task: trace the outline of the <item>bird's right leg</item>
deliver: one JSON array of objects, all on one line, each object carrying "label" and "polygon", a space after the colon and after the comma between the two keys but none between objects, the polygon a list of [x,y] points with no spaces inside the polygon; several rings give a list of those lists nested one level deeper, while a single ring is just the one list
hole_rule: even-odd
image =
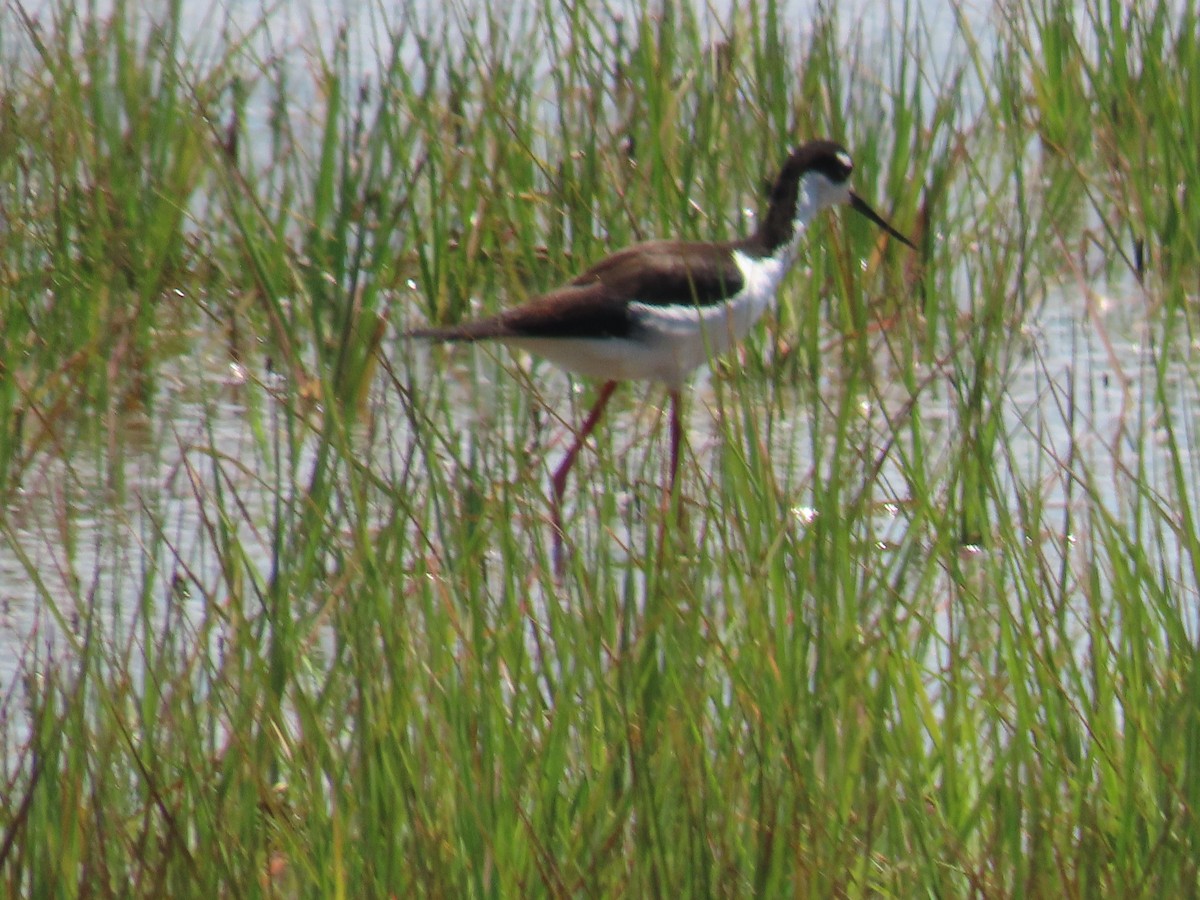
[{"label": "bird's right leg", "polygon": [[564,533],[561,511],[568,476],[583,445],[598,423],[609,400],[617,387],[617,381],[611,379],[601,386],[597,399],[576,434],[572,445],[554,473],[552,480],[552,522],[554,530],[554,558],[556,571],[561,574],[565,561],[563,550]]}]

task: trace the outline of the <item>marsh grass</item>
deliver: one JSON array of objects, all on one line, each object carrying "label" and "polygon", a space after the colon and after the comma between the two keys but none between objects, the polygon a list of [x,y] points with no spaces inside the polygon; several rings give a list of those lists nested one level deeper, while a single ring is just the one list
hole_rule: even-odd
[{"label": "marsh grass", "polygon": [[[1197,380],[1188,365],[1197,272],[1195,10],[1164,4],[1019,3],[981,25],[960,9],[949,33],[906,6],[876,31],[819,6],[803,28],[770,1],[726,17],[675,4],[640,12],[586,4],[465,15],[404,12],[388,31],[380,12],[302,46],[303,66],[262,49],[271,20],[198,52],[181,3],[143,13],[120,1],[105,11],[56,4],[40,23],[12,7],[0,19],[21,60],[0,74],[0,280],[4,294],[0,390],[6,592],[30,584],[2,613],[20,636],[1,708],[0,878],[10,896],[408,895],[1192,895],[1198,876],[1196,459],[1191,451]],[[663,234],[728,236],[750,227],[762,183],[797,136],[830,133],[853,148],[858,187],[919,242],[912,256],[845,214],[819,222],[773,318],[693,390],[679,510],[662,502],[664,397],[653,387],[625,387],[569,485],[567,576],[552,576],[546,480],[593,389],[500,350],[417,348],[395,336],[407,324],[486,312],[552,284],[614,246]]]}]

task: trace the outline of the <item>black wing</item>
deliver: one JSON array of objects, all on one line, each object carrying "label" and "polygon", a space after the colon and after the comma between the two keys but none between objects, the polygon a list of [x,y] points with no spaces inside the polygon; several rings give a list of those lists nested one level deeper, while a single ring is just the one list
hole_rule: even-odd
[{"label": "black wing", "polygon": [[569,284],[501,314],[497,317],[508,336],[582,338],[621,338],[630,336],[638,326],[636,317],[632,314],[626,301],[618,297],[603,283],[593,282],[589,284]]},{"label": "black wing", "polygon": [[745,282],[732,254],[737,245],[660,241],[630,247],[600,261],[566,285],[509,310],[487,318],[444,328],[420,328],[407,332],[409,336],[454,341],[471,341],[522,337],[571,338],[618,338],[631,336],[639,327],[638,317],[628,309],[630,303],[658,306],[707,306],[722,302],[741,290]]},{"label": "black wing", "polygon": [[584,337],[611,338],[628,337],[639,325],[625,302],[614,297],[606,285],[594,282],[586,285],[567,285],[491,317],[442,328],[419,328],[408,332],[408,336],[453,341],[472,341],[523,337],[574,338]]},{"label": "black wing", "polygon": [[743,288],[744,278],[733,257],[734,245],[667,241],[660,241],[638,245],[619,252],[601,261],[574,279],[571,284],[576,286],[603,285],[611,296],[638,303],[659,306],[706,306],[723,302]]}]

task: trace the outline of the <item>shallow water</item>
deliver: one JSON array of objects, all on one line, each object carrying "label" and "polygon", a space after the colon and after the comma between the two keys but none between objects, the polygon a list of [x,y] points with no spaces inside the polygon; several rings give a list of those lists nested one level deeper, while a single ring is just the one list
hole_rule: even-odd
[{"label": "shallow water", "polygon": [[[120,635],[131,635],[143,615],[167,616],[173,608],[201,617],[200,601],[177,589],[181,572],[206,585],[221,580],[206,499],[218,484],[245,504],[241,538],[261,554],[255,561],[264,582],[272,567],[269,535],[276,496],[302,482],[308,459],[304,449],[281,475],[272,452],[288,415],[259,383],[246,384],[218,347],[200,347],[192,357],[166,366],[154,407],[115,424],[110,450],[104,440],[43,453],[6,511],[0,550],[0,698],[16,692],[33,649],[69,647],[89,602]],[[1154,453],[1163,443],[1154,434],[1153,310],[1133,282],[1108,285],[1098,280],[1053,291],[1028,318],[1003,393],[1013,492],[1037,488],[1047,508],[1061,510],[1065,532],[1075,500],[1066,462],[1112,476],[1097,480],[1104,505],[1120,518],[1140,504],[1133,481],[1149,484],[1168,507],[1175,488],[1168,456]],[[876,339],[879,369],[874,395],[863,398],[863,418],[874,424],[883,466],[878,482],[893,492],[880,498],[879,533],[881,554],[906,536],[904,476],[886,449],[895,432],[889,422],[908,413],[911,396],[886,379],[888,336]],[[492,396],[522,389],[504,380],[528,364],[499,352],[500,364],[470,368],[492,382],[445,376],[428,352],[416,360],[414,374],[423,381],[443,380],[461,414],[462,440],[490,416]],[[799,529],[821,513],[809,507],[804,485],[812,478],[811,435],[806,416],[777,416],[773,447],[779,482],[787,488]],[[666,437],[654,428],[662,391],[634,386],[639,406],[621,405],[606,422],[619,454],[652,454],[641,472],[656,473]],[[406,418],[386,379],[378,379],[371,402],[394,431],[375,443],[371,464],[385,480],[402,470],[411,439]],[[688,431],[697,469],[709,469],[722,439],[716,424],[719,395],[709,375],[701,375],[693,385]],[[911,413],[921,417],[925,433],[950,442],[955,426],[949,373],[930,369],[928,387]],[[885,50],[904,3],[890,3],[884,15],[866,2],[843,7],[842,28]],[[293,8],[264,39],[276,52],[299,47],[313,34],[328,38],[325,16],[306,16]],[[1196,380],[1183,358],[1170,363],[1168,389],[1175,421],[1187,423],[1196,407]],[[950,17],[936,16],[927,32],[931,53],[960,53]],[[536,370],[545,403],[558,406],[571,388],[566,378],[540,366]],[[984,4],[961,7],[977,35],[987,35],[993,7]],[[552,464],[561,452],[563,430],[543,413],[550,444],[536,447]],[[357,20],[363,57],[366,61],[380,22],[366,13]],[[811,3],[793,3],[787,16],[800,24],[810,18]],[[508,421],[504,440],[526,445],[531,437]],[[837,373],[831,370],[813,390],[837,393]],[[1181,564],[1170,545],[1159,549],[1168,572]],[[149,558],[143,547],[163,547],[160,532],[175,555]],[[252,22],[258,6],[234,6],[234,25],[243,13]],[[1069,549],[1075,535],[1062,533],[1056,545]],[[1197,469],[1185,444],[1185,466]],[[58,600],[59,618],[44,601]],[[385,345],[391,355],[398,351],[394,338]],[[269,387],[272,375],[253,373]],[[625,502],[637,502],[633,486]]]},{"label": "shallow water", "polygon": [[[103,447],[61,458],[46,453],[6,513],[5,539],[0,545],[0,698],[16,694],[35,661],[67,657],[92,604],[119,644],[134,637],[146,618],[159,625],[167,615],[185,627],[204,618],[203,602],[185,589],[190,580],[219,589],[222,576],[213,542],[212,493],[219,481],[227,507],[234,492],[245,510],[238,536],[253,554],[262,584],[271,574],[270,532],[276,494],[303,483],[311,452],[305,448],[280,478],[270,443],[284,431],[287,414],[262,385],[245,384],[217,347],[167,368],[155,410],[120,428],[125,442],[115,460]],[[1137,291],[1126,284],[1111,296],[1054,293],[1028,321],[1002,395],[1010,459],[996,470],[1012,482],[1014,509],[1021,491],[1038,491],[1049,521],[1062,524],[1045,542],[1048,554],[1074,552],[1076,535],[1066,533],[1084,498],[1068,477],[1067,465],[1112,475],[1093,479],[1103,505],[1119,518],[1131,516],[1143,501],[1134,480],[1149,484],[1169,504],[1174,489],[1168,457],[1154,452],[1162,443],[1137,437],[1154,426],[1151,312]],[[540,404],[561,405],[573,387],[557,370],[502,351],[469,348],[453,353],[462,370],[434,371],[447,357],[425,349],[409,358],[417,383],[436,383],[450,394],[464,447],[478,428],[504,428],[493,440],[532,448],[545,472],[561,455],[565,431]],[[892,424],[904,415],[920,415],[929,453],[940,453],[956,439],[950,373],[930,370],[921,402],[910,411],[908,393],[886,377],[889,334],[876,337],[876,393],[861,400],[862,414],[877,439],[864,452],[881,455],[883,466],[872,487],[878,501],[877,548],[881,563],[910,536],[905,481],[888,441],[901,440]],[[619,456],[630,481],[621,503],[645,503],[664,467],[664,391],[631,385],[606,421],[612,453]],[[813,435],[804,408],[783,390],[774,414],[771,444],[778,483],[794,511],[794,528],[804,530],[822,512],[811,505]],[[721,403],[739,403],[746,381],[720,387],[706,371],[691,385],[688,470],[697,475],[715,470],[724,438],[719,423]],[[383,480],[398,483],[414,439],[399,397],[381,377],[370,399],[379,433],[369,440],[371,467]],[[491,411],[520,391],[524,372],[533,371],[541,397],[529,404],[542,426],[535,440],[526,430],[529,422],[495,421]],[[1195,406],[1196,381],[1182,360],[1168,371],[1176,421],[1185,422]],[[1164,570],[1187,584],[1176,547],[1156,545]],[[586,457],[569,489],[568,506],[586,499]],[[812,389],[834,398],[841,388],[833,368]],[[593,537],[620,547],[637,543],[630,534],[591,531]],[[714,485],[695,476],[683,489],[698,500]],[[545,510],[545,496],[528,498],[530,509]],[[386,351],[395,358],[404,343],[389,340]],[[963,553],[991,552],[964,546]]]}]

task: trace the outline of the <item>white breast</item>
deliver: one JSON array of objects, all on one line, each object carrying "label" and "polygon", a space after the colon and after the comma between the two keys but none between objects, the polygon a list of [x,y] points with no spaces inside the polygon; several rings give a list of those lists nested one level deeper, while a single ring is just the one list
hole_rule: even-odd
[{"label": "white breast", "polygon": [[648,377],[678,386],[694,370],[740,341],[769,307],[789,266],[783,258],[755,258],[735,250],[734,258],[743,278],[743,289],[732,301],[705,306],[659,306],[634,302],[630,308],[639,316],[647,334],[644,341],[655,349],[656,371]]}]

